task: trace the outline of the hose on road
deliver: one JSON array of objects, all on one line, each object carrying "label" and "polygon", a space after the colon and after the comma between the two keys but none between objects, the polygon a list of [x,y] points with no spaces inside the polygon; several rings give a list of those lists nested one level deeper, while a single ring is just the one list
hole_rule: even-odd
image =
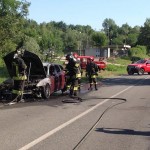
[{"label": "hose on road", "polygon": [[115,100],[119,100],[122,102],[112,105],[111,105],[104,110],[102,114],[101,114],[97,120],[93,125],[83,137],[76,145],[73,149],[73,150],[77,150],[75,149],[80,148],[78,147],[82,145],[82,144],[90,134],[100,121],[105,113],[109,110],[117,105],[125,103],[127,100],[123,98],[98,98],[101,99],[110,99]]}]

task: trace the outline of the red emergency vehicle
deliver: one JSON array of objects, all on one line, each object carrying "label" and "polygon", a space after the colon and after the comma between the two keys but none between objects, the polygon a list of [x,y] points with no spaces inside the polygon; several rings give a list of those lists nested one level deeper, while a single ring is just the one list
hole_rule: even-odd
[{"label": "red emergency vehicle", "polygon": [[150,74],[150,59],[140,59],[142,60],[138,60],[138,61],[128,65],[127,68],[127,72],[129,75],[133,75],[135,73],[142,74],[142,76],[145,72],[149,74]]},{"label": "red emergency vehicle", "polygon": [[73,53],[73,56],[78,59],[79,59],[81,64],[81,68],[84,69],[86,68],[87,60],[89,58],[93,59],[96,64],[98,65],[100,71],[101,70],[105,70],[106,66],[106,62],[102,61],[98,61],[94,60],[94,56],[80,56],[76,53]]}]

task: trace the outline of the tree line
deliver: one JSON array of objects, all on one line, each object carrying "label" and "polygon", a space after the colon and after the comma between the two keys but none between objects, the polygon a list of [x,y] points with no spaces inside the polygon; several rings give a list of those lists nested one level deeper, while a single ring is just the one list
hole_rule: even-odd
[{"label": "tree line", "polygon": [[107,18],[103,21],[102,26],[103,27],[101,31],[95,31],[91,26],[87,25],[86,26],[80,25],[71,25],[73,24],[68,25],[62,21],[58,22],[52,21],[47,23],[45,22],[39,24],[34,20],[28,19],[27,17],[29,13],[29,8],[31,3],[24,0],[1,0],[0,3],[0,52],[1,56],[5,56],[8,52],[16,50],[17,47],[23,45],[26,49],[35,53],[39,55],[44,60],[45,56],[51,52],[55,52],[55,54],[60,55],[81,49],[85,49],[91,47],[102,47],[110,45],[116,45],[116,50],[118,45],[131,45],[130,55],[137,55],[139,51],[143,54],[150,54],[150,19],[148,18],[145,22],[143,26],[136,26],[132,27],[125,23],[120,27],[116,24],[114,20],[110,18]]}]

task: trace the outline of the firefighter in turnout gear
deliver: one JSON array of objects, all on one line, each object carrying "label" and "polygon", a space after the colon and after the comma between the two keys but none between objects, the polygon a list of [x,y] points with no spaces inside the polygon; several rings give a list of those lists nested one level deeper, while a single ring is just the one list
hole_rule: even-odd
[{"label": "firefighter in turnout gear", "polygon": [[76,62],[79,63],[79,71],[77,79],[78,77],[78,89],[80,92],[81,88],[81,77],[83,73],[83,69],[82,71],[81,66],[80,58],[78,58],[76,53],[73,53],[74,58],[78,61]]},{"label": "firefighter in turnout gear", "polygon": [[95,90],[98,90],[97,85],[97,80],[98,72],[98,68],[97,64],[94,63],[92,58],[88,58],[87,60],[86,71],[86,77],[87,75],[89,80],[90,86],[88,90],[92,90],[93,83],[95,86]]},{"label": "firefighter in turnout gear", "polygon": [[27,78],[26,73],[26,69],[27,67],[23,59],[22,58],[22,52],[20,50],[16,50],[18,51],[14,54],[14,60],[12,64],[13,71],[13,75],[14,85],[12,92],[12,98],[14,101],[15,102],[20,102],[18,101],[22,100],[23,94],[24,89],[25,81]]},{"label": "firefighter in turnout gear", "polygon": [[66,85],[67,87],[67,91],[69,88],[70,92],[70,96],[77,96],[78,90],[78,78],[81,78],[80,65],[78,61],[76,60],[72,54],[68,54],[66,57],[66,59],[68,62],[68,64],[66,66],[66,71],[67,81]]},{"label": "firefighter in turnout gear", "polygon": [[82,70],[80,64],[80,60],[77,60],[77,64],[79,65],[78,68],[78,72],[76,76],[78,81],[78,89],[80,92],[81,88],[81,82]]}]

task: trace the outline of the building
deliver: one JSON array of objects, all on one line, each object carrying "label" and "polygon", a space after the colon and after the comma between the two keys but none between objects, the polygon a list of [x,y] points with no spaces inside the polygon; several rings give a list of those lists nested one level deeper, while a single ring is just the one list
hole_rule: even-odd
[{"label": "building", "polygon": [[94,47],[96,48],[88,48],[84,50],[80,50],[80,54],[83,55],[91,55],[95,57],[99,57],[97,58],[102,57],[107,58],[115,56],[123,56],[128,54],[128,50],[132,47],[129,45],[109,45],[109,47],[98,48]]},{"label": "building", "polygon": [[90,48],[85,50],[85,55],[91,55],[95,57],[95,58],[98,57],[99,58],[100,57],[104,57],[109,58],[110,56],[110,48],[106,47],[107,48],[100,48],[102,49],[98,48]]}]

